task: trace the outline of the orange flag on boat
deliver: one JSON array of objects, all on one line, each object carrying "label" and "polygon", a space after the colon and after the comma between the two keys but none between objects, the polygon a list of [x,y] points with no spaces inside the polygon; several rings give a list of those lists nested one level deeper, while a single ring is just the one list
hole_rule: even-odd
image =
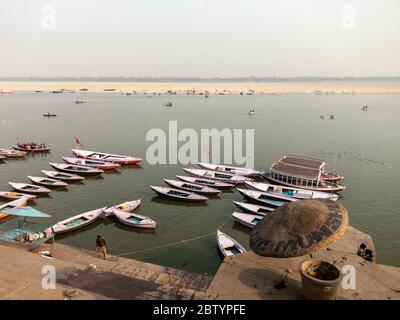
[{"label": "orange flag on boat", "polygon": [[76,144],[81,146],[82,148],[83,146],[78,138],[76,136],[75,141],[76,139]]}]

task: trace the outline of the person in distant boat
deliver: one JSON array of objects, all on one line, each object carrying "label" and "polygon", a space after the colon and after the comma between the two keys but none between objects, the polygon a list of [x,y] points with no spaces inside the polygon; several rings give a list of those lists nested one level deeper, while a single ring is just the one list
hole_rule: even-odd
[{"label": "person in distant boat", "polygon": [[106,253],[107,255],[106,248],[106,240],[100,235],[97,236],[96,245],[96,251],[99,257],[105,259],[106,259]]}]

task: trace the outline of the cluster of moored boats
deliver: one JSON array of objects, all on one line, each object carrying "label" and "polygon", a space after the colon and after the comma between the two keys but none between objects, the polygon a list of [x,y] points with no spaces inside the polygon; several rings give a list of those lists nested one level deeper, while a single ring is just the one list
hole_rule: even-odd
[{"label": "cluster of moored boats", "polygon": [[[7,200],[15,200],[23,199],[27,201],[33,201],[36,197],[50,193],[53,188],[65,188],[71,183],[83,181],[88,177],[102,174],[106,170],[114,170],[124,164],[138,164],[142,159],[135,157],[124,155],[119,155],[93,151],[75,149],[71,149],[75,157],[63,157],[64,163],[49,163],[56,171],[42,170],[43,176],[27,176],[31,183],[12,182],[8,182],[14,191],[0,191],[0,198]],[[13,203],[8,203],[12,205]]]},{"label": "cluster of moored boats", "polygon": [[[183,169],[189,176],[177,176],[178,180],[164,180],[171,188],[150,186],[153,190],[162,196],[177,200],[196,201],[203,201],[207,200],[206,194],[218,194],[222,188],[235,188],[243,196],[246,202],[233,201],[238,209],[231,215],[235,220],[248,228],[252,228],[267,215],[279,207],[291,202],[308,199],[328,199],[335,201],[340,197],[335,193],[346,189],[338,183],[345,177],[326,171],[326,163],[322,160],[298,156],[285,156],[271,166],[270,170],[266,172],[245,168],[203,163],[199,163],[200,169]],[[218,230],[217,235],[218,246],[223,255],[228,256],[246,251],[242,245],[228,235]],[[264,183],[262,179],[279,184]],[[240,188],[239,185],[243,185],[248,188]]]},{"label": "cluster of moored boats", "polygon": [[124,224],[131,227],[139,228],[154,229],[156,226],[156,222],[150,218],[133,212],[135,210],[140,207],[141,199],[125,202],[108,208],[106,207],[93,210],[73,216],[57,223],[48,229],[45,233],[55,234],[55,235],[73,231],[87,226],[95,221],[99,218],[107,218],[113,216],[119,221]]},{"label": "cluster of moored boats", "polygon": [[[345,177],[328,172],[324,161],[308,157],[286,155],[273,165],[267,172],[246,168],[206,163],[199,163],[199,168],[184,168],[185,175],[176,175],[176,179],[163,179],[169,187],[150,186],[160,196],[175,200],[190,201],[206,201],[211,196],[220,194],[222,190],[235,188],[247,202],[233,201],[237,208],[232,215],[237,222],[251,229],[267,215],[279,207],[291,202],[307,199],[327,199],[335,201],[340,197],[335,192],[343,191],[345,187],[339,184]],[[56,171],[41,170],[46,177],[27,176],[33,184],[9,182],[12,188],[21,193],[11,192],[0,192],[0,197],[13,201],[5,205],[11,207],[24,205],[38,195],[50,192],[49,187],[66,187],[68,182],[81,181],[86,179],[82,176],[100,174],[107,170],[114,170],[124,164],[137,164],[142,160],[135,157],[75,149],[71,149],[75,157],[63,157],[64,163],[49,163]],[[45,232],[56,234],[63,233],[84,227],[101,217],[115,216],[119,221],[129,226],[141,228],[156,228],[156,222],[150,218],[132,212],[141,205],[139,199],[108,208],[104,207],[77,215],[57,223]],[[224,256],[234,255],[245,251],[244,247],[237,241],[218,229],[217,234],[217,241],[219,249]]]}]

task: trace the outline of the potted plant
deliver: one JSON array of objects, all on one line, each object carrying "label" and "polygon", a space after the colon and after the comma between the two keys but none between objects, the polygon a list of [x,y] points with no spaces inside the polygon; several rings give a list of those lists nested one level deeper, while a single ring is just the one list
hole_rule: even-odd
[{"label": "potted plant", "polygon": [[311,300],[330,300],[334,299],[341,280],[341,271],[334,265],[325,261],[314,259],[309,259],[301,262],[299,265],[299,269],[301,276],[302,290],[305,298]]}]

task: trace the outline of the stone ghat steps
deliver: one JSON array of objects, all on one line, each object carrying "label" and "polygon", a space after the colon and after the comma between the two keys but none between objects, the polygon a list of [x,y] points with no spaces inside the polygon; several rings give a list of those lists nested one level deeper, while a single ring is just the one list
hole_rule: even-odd
[{"label": "stone ghat steps", "polygon": [[44,250],[49,250],[55,259],[78,265],[72,272],[67,272],[59,276],[58,281],[62,284],[79,289],[93,292],[114,299],[200,299],[205,298],[205,292],[213,279],[205,275],[197,274],[121,257],[109,256],[107,260],[97,258],[94,252],[75,248],[56,243],[54,247],[51,244],[43,246],[35,251]]}]

